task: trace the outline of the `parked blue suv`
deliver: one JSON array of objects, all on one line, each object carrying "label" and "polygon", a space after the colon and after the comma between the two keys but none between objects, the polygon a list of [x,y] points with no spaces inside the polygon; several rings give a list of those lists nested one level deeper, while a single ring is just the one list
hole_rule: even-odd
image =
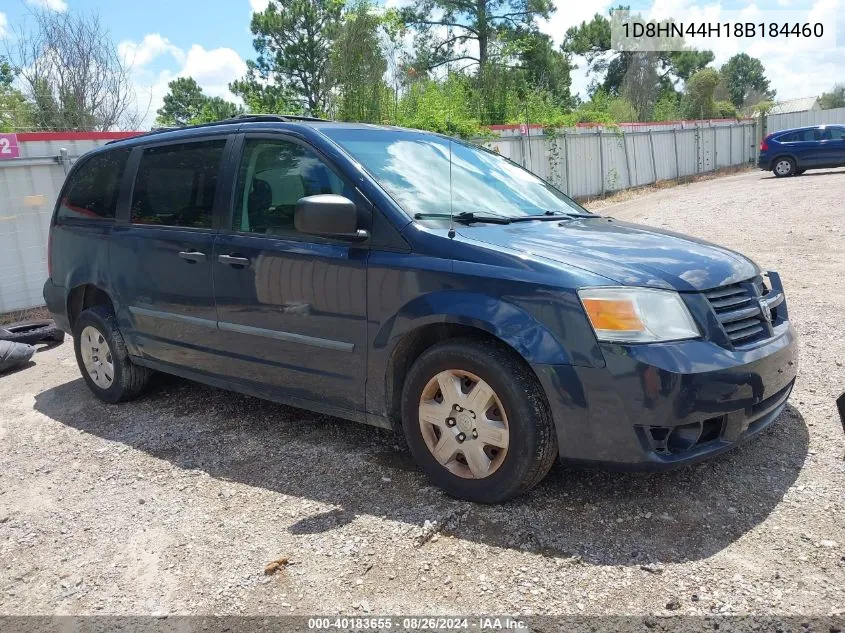
[{"label": "parked blue suv", "polygon": [[411,130],[289,117],[255,116],[117,141],[78,160],[67,179],[53,213],[45,300],[57,323],[72,335],[83,380],[100,399],[113,404],[140,395],[152,370],[167,372],[212,385],[401,432],[422,469],[452,496],[495,503],[526,491],[544,478],[557,456],[571,462],[631,468],[663,468],[691,462],[722,451],[766,428],[784,408],[796,375],[796,344],[780,278],[735,252],[696,239],[589,213],[549,184],[493,152],[435,134]]},{"label": "parked blue suv", "polygon": [[767,135],[760,143],[758,162],[759,168],[765,171],[772,171],[778,177],[783,177],[801,174],[810,169],[845,167],[845,125],[826,125],[784,130]]}]

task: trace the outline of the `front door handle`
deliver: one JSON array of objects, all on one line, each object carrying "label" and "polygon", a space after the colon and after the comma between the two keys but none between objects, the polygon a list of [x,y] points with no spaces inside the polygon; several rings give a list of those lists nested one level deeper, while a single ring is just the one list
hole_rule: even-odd
[{"label": "front door handle", "polygon": [[195,251],[182,251],[178,253],[178,256],[187,261],[192,263],[204,261],[206,260],[206,254],[201,252]]},{"label": "front door handle", "polygon": [[248,266],[251,261],[247,258],[231,255],[219,255],[217,260],[221,263],[226,264],[233,266]]}]

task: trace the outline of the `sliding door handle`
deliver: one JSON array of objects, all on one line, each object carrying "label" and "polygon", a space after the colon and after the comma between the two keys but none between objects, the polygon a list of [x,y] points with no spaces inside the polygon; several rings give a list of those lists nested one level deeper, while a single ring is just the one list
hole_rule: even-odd
[{"label": "sliding door handle", "polygon": [[182,251],[178,253],[178,256],[187,261],[192,263],[206,261],[206,254],[201,252],[195,251]]},{"label": "sliding door handle", "polygon": [[239,267],[244,266],[248,266],[251,261],[247,258],[231,255],[219,255],[217,260],[221,263]]}]

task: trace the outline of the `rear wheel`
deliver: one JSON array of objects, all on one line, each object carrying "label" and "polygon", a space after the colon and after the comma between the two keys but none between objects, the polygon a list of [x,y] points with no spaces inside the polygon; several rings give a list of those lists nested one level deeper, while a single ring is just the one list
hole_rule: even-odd
[{"label": "rear wheel", "polygon": [[91,391],[100,399],[111,404],[129,400],[139,395],[147,384],[150,373],[147,369],[136,365],[131,362],[122,336],[117,326],[116,318],[108,306],[100,305],[82,311],[74,325],[74,345],[77,361],[83,377]]},{"label": "rear wheel", "polygon": [[491,342],[457,340],[439,344],[426,351],[413,365],[403,386],[402,405],[403,429],[412,454],[432,481],[452,496],[484,503],[497,503],[529,490],[547,474],[557,454],[557,443],[551,418],[538,381],[522,360],[504,346]]},{"label": "rear wheel", "polygon": [[794,175],[796,171],[796,166],[793,159],[787,157],[783,157],[776,160],[772,170],[776,177],[786,177]]}]

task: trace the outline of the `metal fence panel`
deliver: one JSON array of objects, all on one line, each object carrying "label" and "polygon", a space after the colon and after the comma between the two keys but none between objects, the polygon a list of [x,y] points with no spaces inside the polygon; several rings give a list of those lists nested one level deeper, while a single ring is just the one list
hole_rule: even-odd
[{"label": "metal fence panel", "polygon": [[769,115],[766,118],[766,129],[768,133],[771,133],[786,129],[816,125],[835,124],[841,124],[845,125],[845,108]]}]

